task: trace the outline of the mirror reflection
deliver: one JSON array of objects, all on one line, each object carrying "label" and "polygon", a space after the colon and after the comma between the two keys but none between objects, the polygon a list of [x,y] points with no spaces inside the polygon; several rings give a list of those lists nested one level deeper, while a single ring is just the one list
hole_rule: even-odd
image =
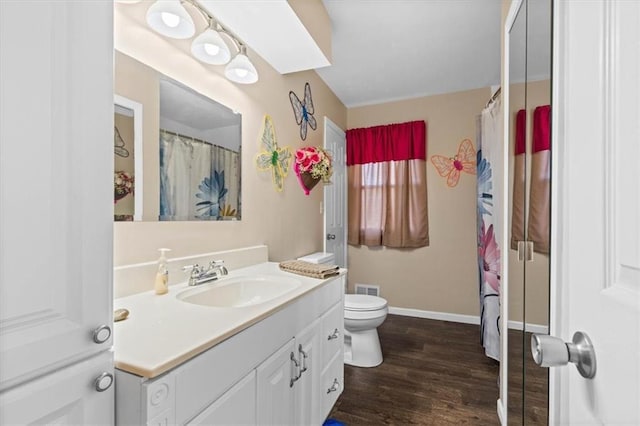
[{"label": "mirror reflection", "polygon": [[[127,176],[135,176],[133,189],[116,202],[115,220],[158,220],[163,221],[192,220],[239,220],[241,216],[241,115],[179,82],[120,52],[116,52],[115,91],[117,95],[140,102],[145,111],[140,131],[143,142],[140,149],[127,148],[126,138],[135,138],[135,132],[120,136],[125,140],[124,148],[135,161],[136,166],[127,166],[128,174],[120,174],[120,181],[127,185]],[[121,210],[134,200],[140,200],[142,214],[134,214],[129,210]],[[117,171],[122,171],[125,160],[116,159],[115,180],[119,178]],[[145,166],[144,175],[138,169],[138,164]],[[145,192],[141,191],[139,184],[144,184]],[[115,141],[114,150],[122,143]]]},{"label": "mirror reflection", "polygon": [[551,141],[550,137],[551,81],[551,2],[547,0],[524,0],[509,35],[510,39],[509,96],[510,143],[511,243],[509,254],[509,319],[511,323],[509,333],[509,369],[508,424],[548,424],[548,370],[537,366],[532,359],[530,347],[531,333],[548,334],[549,316],[549,266]]}]

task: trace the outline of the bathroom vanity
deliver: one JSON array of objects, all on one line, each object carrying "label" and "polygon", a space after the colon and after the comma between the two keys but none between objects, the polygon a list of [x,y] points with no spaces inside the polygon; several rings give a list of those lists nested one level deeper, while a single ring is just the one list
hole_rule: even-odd
[{"label": "bathroom vanity", "polygon": [[[343,302],[345,273],[324,280],[305,277],[280,271],[277,263],[267,262],[233,271],[228,276],[209,284],[193,287],[182,284],[171,286],[169,294],[161,296],[146,292],[114,300],[114,308],[127,308],[131,312],[128,319],[115,324],[116,406],[116,424],[236,424],[321,425],[343,389]],[[265,284],[283,282],[289,286],[277,287],[281,294],[264,299],[239,296],[243,284],[247,292],[260,285],[260,279]],[[239,300],[238,306],[230,306]]]}]

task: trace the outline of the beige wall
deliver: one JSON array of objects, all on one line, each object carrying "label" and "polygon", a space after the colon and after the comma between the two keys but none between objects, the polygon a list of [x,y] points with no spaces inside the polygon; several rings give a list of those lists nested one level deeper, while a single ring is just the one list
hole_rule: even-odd
[{"label": "beige wall", "polygon": [[[323,145],[323,117],[327,116],[340,127],[346,128],[346,108],[313,71],[281,76],[255,54],[248,52],[260,75],[259,83],[243,86],[232,83],[223,76],[223,66],[205,66],[190,56],[188,41],[172,41],[158,36],[147,29],[143,22],[144,12],[132,17],[137,9],[143,9],[145,5],[141,3],[132,5],[117,4],[115,8],[115,45],[117,49],[237,111],[242,112],[242,220],[237,222],[176,222],[172,223],[151,221],[114,224],[114,262],[115,266],[157,259],[157,247],[172,248],[171,257],[263,244],[268,245],[271,260],[279,261],[322,249],[322,217],[320,210],[322,187],[317,187],[308,197],[303,194],[293,173],[287,177],[283,193],[274,191],[269,173],[256,171],[254,163],[264,114],[270,114],[273,119],[279,145],[296,148],[308,145]],[[318,129],[309,131],[306,142],[301,141],[288,96],[290,89],[301,96],[306,81],[311,85]],[[157,178],[158,150],[157,143],[145,137],[145,166],[145,193],[152,188],[158,188]]]},{"label": "beige wall", "polygon": [[[445,179],[439,176],[431,162],[427,160],[427,176],[430,247],[410,250],[358,247],[349,246],[349,285],[352,291],[355,283],[381,285],[381,295],[386,298],[391,306],[467,315],[479,315],[476,228],[476,176],[463,173],[457,186],[453,188],[447,187]],[[425,120],[427,124],[427,159],[436,154],[453,156],[462,140],[469,137],[476,147],[475,118],[485,106],[491,94],[489,88],[479,89],[370,106],[348,109],[348,129],[416,120]]]}]

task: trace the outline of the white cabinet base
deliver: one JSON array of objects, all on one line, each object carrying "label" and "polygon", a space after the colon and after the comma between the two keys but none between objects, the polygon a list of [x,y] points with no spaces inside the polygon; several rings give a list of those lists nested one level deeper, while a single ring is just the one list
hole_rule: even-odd
[{"label": "white cabinet base", "polygon": [[105,352],[99,355],[44,376],[28,383],[3,392],[0,396],[0,425],[50,424],[85,425],[112,425],[114,421],[114,387],[113,383],[103,392],[97,391],[95,381],[103,372],[113,375],[113,353]]}]

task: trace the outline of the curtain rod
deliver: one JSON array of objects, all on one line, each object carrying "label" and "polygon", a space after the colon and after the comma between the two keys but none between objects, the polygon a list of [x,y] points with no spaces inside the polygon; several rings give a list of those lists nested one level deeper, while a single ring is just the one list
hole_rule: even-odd
[{"label": "curtain rod", "polygon": [[192,137],[193,136],[184,135],[174,132],[163,129],[160,129],[160,132],[163,132],[167,134],[180,137],[189,139],[195,142],[197,142],[214,146],[220,149],[229,151],[233,153],[239,153],[239,151],[236,151],[232,149],[209,142]]},{"label": "curtain rod", "polygon": [[501,87],[499,87],[496,91],[491,97],[487,103],[485,107],[485,108],[487,107],[499,97],[501,93]]}]

